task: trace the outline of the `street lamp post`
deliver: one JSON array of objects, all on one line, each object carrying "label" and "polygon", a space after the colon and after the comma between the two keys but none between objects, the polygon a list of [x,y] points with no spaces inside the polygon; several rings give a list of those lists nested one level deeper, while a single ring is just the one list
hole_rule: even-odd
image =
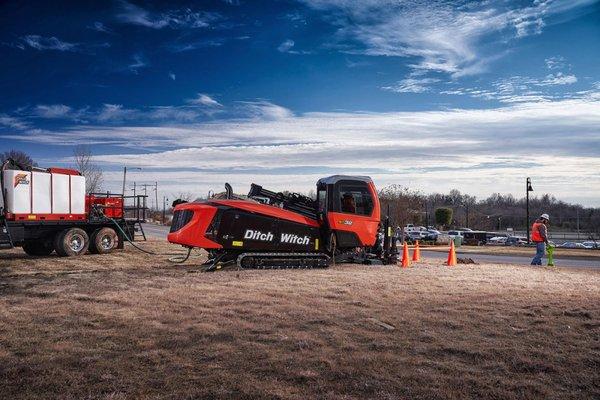
[{"label": "street lamp post", "polygon": [[[122,192],[122,196],[125,196],[126,180],[127,168],[128,167],[124,166],[123,173],[123,177]],[[142,170],[143,169],[139,167],[135,167],[130,169],[138,170]]]},{"label": "street lamp post", "polygon": [[531,184],[531,180],[528,176],[526,179],[526,220],[527,238],[527,242],[529,245],[530,241],[530,224],[529,205],[529,192],[533,191],[533,189]]}]

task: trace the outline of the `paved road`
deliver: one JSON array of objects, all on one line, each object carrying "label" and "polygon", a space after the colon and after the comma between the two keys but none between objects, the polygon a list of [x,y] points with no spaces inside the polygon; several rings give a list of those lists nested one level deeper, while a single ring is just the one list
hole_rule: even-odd
[{"label": "paved road", "polygon": [[[458,257],[472,258],[476,262],[484,262],[504,264],[509,264],[530,265],[533,254],[533,252],[531,257],[508,255],[491,255],[467,253],[460,254],[462,253],[458,249],[457,254]],[[596,268],[600,269],[600,259],[596,260],[585,260],[560,258],[554,257],[555,265],[559,267],[592,269]],[[441,259],[447,259],[447,252],[429,251],[422,249],[421,253],[423,257]],[[546,263],[546,258],[542,261]]]},{"label": "paved road", "polygon": [[152,224],[144,223],[143,225],[142,223],[143,229],[147,237],[162,239],[166,239],[167,235],[169,231],[170,227]]},{"label": "paved road", "polygon": [[[461,254],[459,249],[457,253],[459,257],[467,257],[471,258],[476,262],[484,262],[504,264],[512,264],[529,265],[533,256],[529,257],[510,255],[503,256],[501,255],[466,254]],[[555,257],[555,265],[561,267],[573,268],[600,269],[600,260],[583,260],[559,258]],[[143,228],[147,236],[152,238],[165,239],[169,231],[169,227],[151,224],[143,224]],[[423,257],[441,259],[447,259],[447,252],[431,251],[423,249],[421,251]]]}]

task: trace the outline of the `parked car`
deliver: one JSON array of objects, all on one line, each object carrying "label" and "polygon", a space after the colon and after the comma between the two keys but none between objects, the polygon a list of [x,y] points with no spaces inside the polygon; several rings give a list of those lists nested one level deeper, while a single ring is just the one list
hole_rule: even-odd
[{"label": "parked car", "polygon": [[524,237],[511,236],[506,238],[506,240],[504,244],[508,246],[522,246],[527,244],[527,239]]},{"label": "parked car", "polygon": [[584,242],[581,243],[587,248],[594,249],[600,249],[600,242],[594,241],[586,241]]},{"label": "parked car", "polygon": [[487,241],[487,231],[474,231],[463,231],[462,236],[464,239],[462,243],[468,245],[477,246],[484,245]]},{"label": "parked car", "polygon": [[565,248],[585,249],[587,248],[583,243],[575,242],[564,242],[564,243],[558,246],[558,247]]},{"label": "parked car", "polygon": [[407,224],[404,228],[404,232],[407,233],[417,231],[424,231],[428,230],[424,227],[422,226],[417,226],[413,224]]},{"label": "parked car", "polygon": [[447,235],[452,239],[454,239],[458,236],[462,238],[464,232],[456,230],[450,230],[452,231],[448,231]]},{"label": "parked car", "polygon": [[496,236],[489,239],[488,238],[487,244],[490,245],[504,245],[507,239],[507,237],[501,236]]},{"label": "parked car", "polygon": [[435,229],[430,228],[425,232],[427,232],[427,236],[425,240],[430,240],[434,241],[437,240],[437,239],[440,234],[440,232],[439,231]]},{"label": "parked car", "polygon": [[405,239],[405,240],[410,241],[423,240],[427,240],[428,232],[426,231],[411,231],[406,234]]}]

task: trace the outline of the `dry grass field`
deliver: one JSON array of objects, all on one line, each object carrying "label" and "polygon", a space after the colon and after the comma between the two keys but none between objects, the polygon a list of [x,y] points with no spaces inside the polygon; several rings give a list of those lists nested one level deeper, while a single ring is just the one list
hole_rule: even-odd
[{"label": "dry grass field", "polygon": [[[29,258],[19,251],[0,252],[0,399],[185,399],[210,398],[279,399],[485,399],[600,399],[600,272],[496,265],[472,265],[449,268],[433,262],[422,262],[409,269],[341,264],[325,270],[233,271],[200,274],[193,266],[201,261],[197,257],[182,265],[173,265],[163,257],[151,257],[129,249],[109,256],[87,256],[79,259]],[[181,251],[179,248],[156,242],[143,245],[161,252]]]}]

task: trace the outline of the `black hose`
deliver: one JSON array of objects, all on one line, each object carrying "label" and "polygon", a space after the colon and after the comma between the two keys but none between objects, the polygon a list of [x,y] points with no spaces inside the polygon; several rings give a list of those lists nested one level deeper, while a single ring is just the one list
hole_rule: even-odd
[{"label": "black hose", "polygon": [[118,229],[122,234],[126,241],[130,243],[133,247],[142,252],[150,255],[163,256],[170,256],[168,255],[175,256],[168,259],[171,262],[178,263],[182,263],[186,261],[190,256],[193,249],[192,247],[189,247],[186,255],[179,253],[155,253],[144,249],[138,246],[129,238],[127,234],[115,220],[109,217],[105,216],[105,218],[111,221]]}]

